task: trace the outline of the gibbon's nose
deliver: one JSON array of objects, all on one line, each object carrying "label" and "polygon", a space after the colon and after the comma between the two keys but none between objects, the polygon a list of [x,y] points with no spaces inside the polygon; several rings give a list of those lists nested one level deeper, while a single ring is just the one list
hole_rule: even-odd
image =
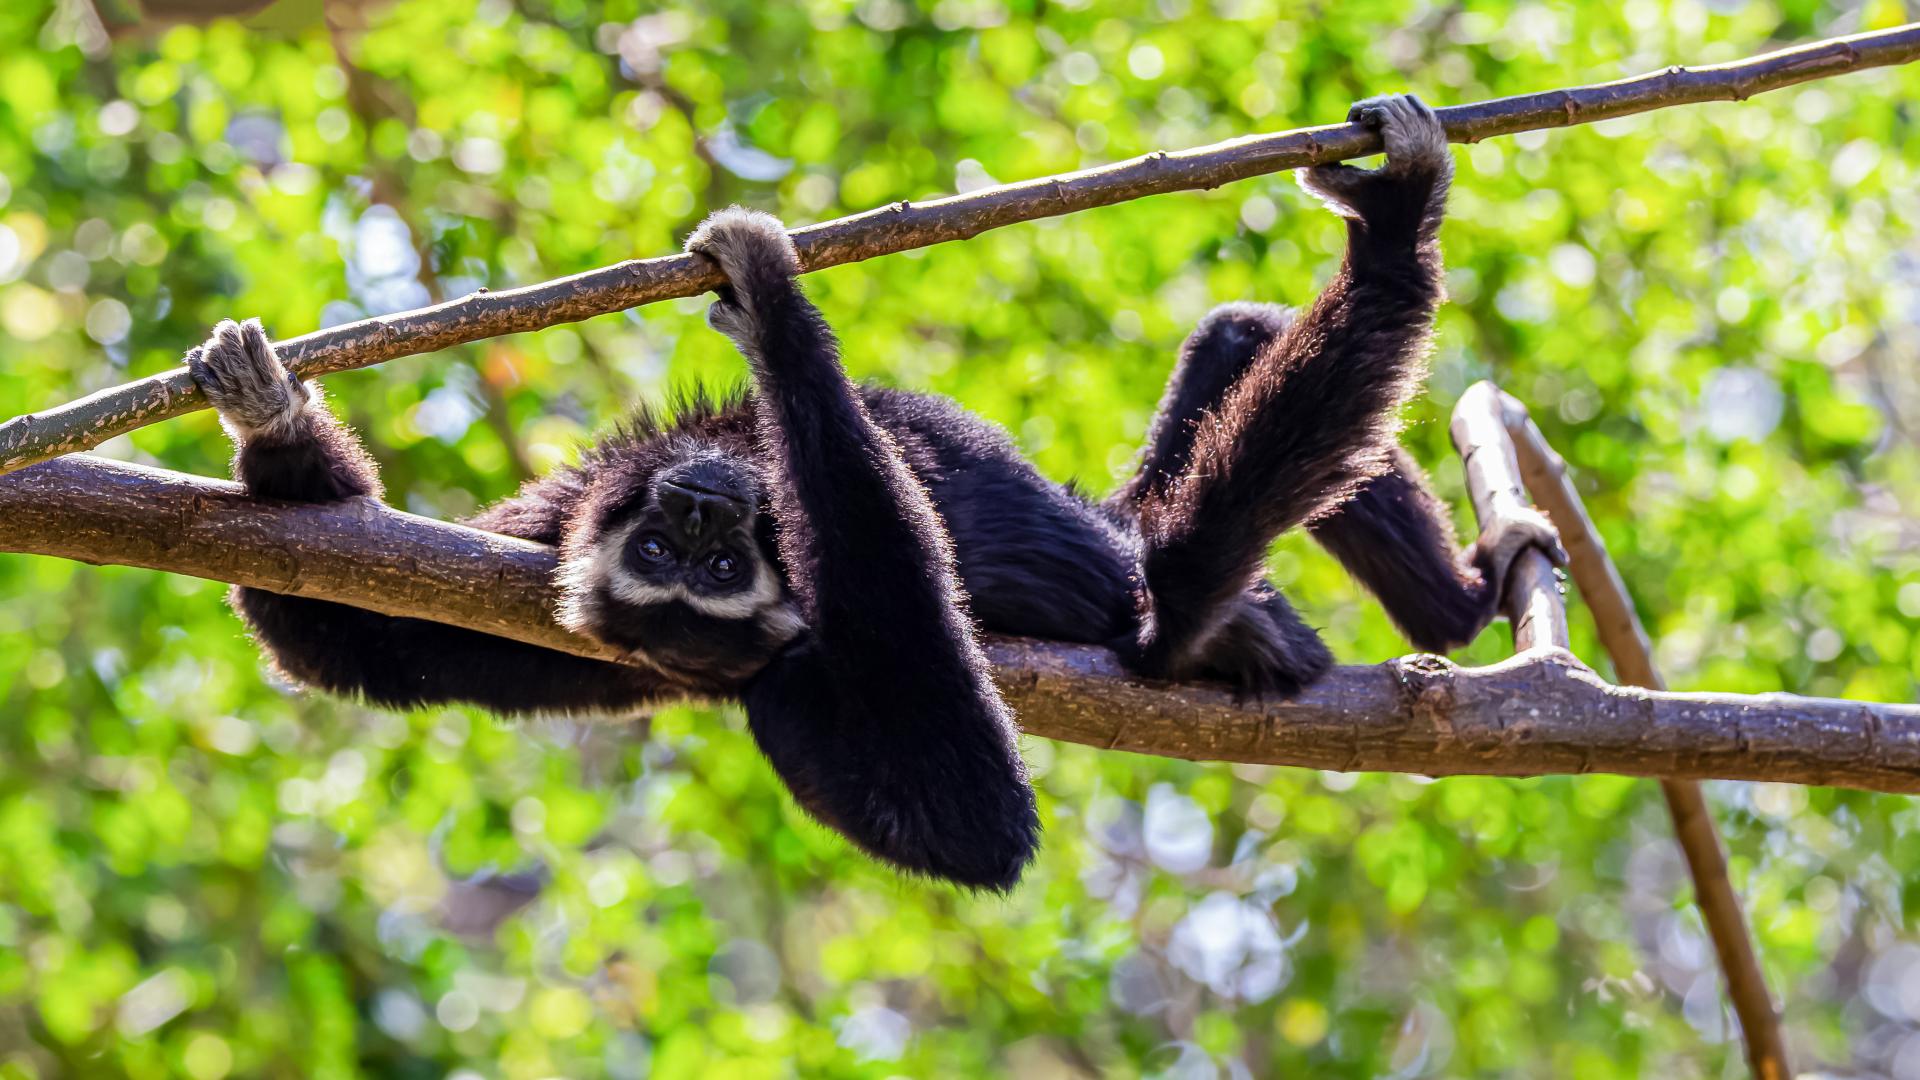
[{"label": "gibbon's nose", "polygon": [[726,495],[673,482],[665,482],[659,488],[659,501],[670,522],[690,540],[698,540],[733,528],[743,520],[748,508],[744,502]]}]

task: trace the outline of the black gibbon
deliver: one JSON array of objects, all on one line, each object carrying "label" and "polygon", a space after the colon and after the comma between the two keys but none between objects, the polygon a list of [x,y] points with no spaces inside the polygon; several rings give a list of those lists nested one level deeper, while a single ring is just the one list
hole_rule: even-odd
[{"label": "black gibbon", "polygon": [[[1526,546],[1558,547],[1541,518],[1506,518],[1460,552],[1447,514],[1395,440],[1395,412],[1417,386],[1442,285],[1436,237],[1452,172],[1443,130],[1431,110],[1408,95],[1359,103],[1351,117],[1382,132],[1387,160],[1375,171],[1334,164],[1306,172],[1305,187],[1348,220],[1348,250],[1339,272],[1305,312],[1236,303],[1211,313],[1185,344],[1137,474],[1113,497],[1096,503],[1039,475],[1001,432],[942,398],[850,383],[832,332],[798,286],[796,250],[775,217],[735,208],[711,215],[686,243],[725,274],[708,320],[746,355],[755,389],[735,401],[697,401],[667,422],[642,412],[570,467],[531,482],[469,524],[560,548],[561,621],[586,636],[631,652],[632,666],[590,660],[449,626],[239,587],[233,602],[280,668],[296,681],[390,707],[466,701],[500,713],[631,713],[673,698],[739,698],[763,753],[806,811],[894,866],[977,888],[1011,888],[1034,852],[1039,823],[1010,717],[993,684],[976,631],[1106,645],[1143,676],[1223,680],[1244,693],[1289,696],[1327,670],[1332,658],[1315,633],[1261,576],[1270,542],[1303,523],[1370,589],[1419,648],[1441,651],[1472,639],[1493,617],[1508,564]],[[374,464],[311,389],[285,371],[257,322],[223,322],[188,364],[238,443],[233,472],[257,496],[302,502],[379,497]]]}]

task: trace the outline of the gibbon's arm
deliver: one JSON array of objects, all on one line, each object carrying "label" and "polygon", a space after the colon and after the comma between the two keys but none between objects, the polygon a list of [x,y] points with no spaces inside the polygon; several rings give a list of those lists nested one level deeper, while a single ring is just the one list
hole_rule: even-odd
[{"label": "gibbon's arm", "polygon": [[1037,819],[1008,711],[998,696],[966,615],[947,536],[924,488],[904,463],[890,436],[876,426],[840,367],[837,341],[795,281],[799,262],[782,223],[768,215],[735,208],[714,214],[691,235],[687,249],[713,259],[730,282],[710,309],[709,322],[735,342],[753,368],[762,433],[772,453],[781,558],[808,613],[809,632],[749,684],[745,698],[750,725],[762,748],[804,807],[873,854],[905,868],[971,886],[1004,890],[1016,882],[1036,843]]},{"label": "gibbon's arm", "polygon": [[1444,131],[1430,109],[1410,96],[1398,95],[1358,103],[1350,118],[1382,130],[1387,163],[1376,171],[1330,165],[1309,170],[1302,183],[1348,220],[1348,248],[1343,264],[1314,304],[1257,352],[1251,365],[1226,394],[1214,418],[1197,428],[1186,472],[1163,490],[1150,491],[1141,503],[1145,577],[1155,618],[1142,643],[1146,669],[1179,671],[1184,658],[1200,647],[1256,574],[1273,538],[1350,497],[1365,481],[1387,469],[1395,413],[1420,379],[1431,323],[1443,292],[1436,238],[1452,173]]},{"label": "gibbon's arm", "polygon": [[[231,601],[285,674],[305,684],[391,707],[465,701],[504,713],[604,711],[629,707],[658,693],[647,673],[423,620],[394,617],[335,603],[236,586]],[[237,445],[232,471],[254,496],[298,502],[326,502],[352,498],[378,498],[380,487],[373,463],[354,437],[331,415],[315,390],[287,373],[257,320],[228,321],[187,357],[190,372],[217,409]]]},{"label": "gibbon's arm", "polygon": [[1450,510],[1429,490],[1418,464],[1402,448],[1394,446],[1388,471],[1370,480],[1356,495],[1308,525],[1311,535],[1378,598],[1392,621],[1418,650],[1443,653],[1471,642],[1494,619],[1501,597],[1494,560],[1504,534],[1491,528],[1465,553],[1455,543]]}]

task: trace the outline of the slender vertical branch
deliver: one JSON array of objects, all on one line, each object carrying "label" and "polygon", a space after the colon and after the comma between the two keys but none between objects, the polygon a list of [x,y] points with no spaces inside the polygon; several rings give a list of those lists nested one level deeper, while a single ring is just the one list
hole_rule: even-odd
[{"label": "slender vertical branch", "polygon": [[[1500,410],[1500,390],[1488,381],[1471,386],[1457,403],[1450,425],[1450,435],[1465,470],[1468,489],[1476,516],[1485,525],[1504,510],[1527,507],[1527,496],[1512,440],[1508,437]],[[1512,626],[1516,653],[1543,648],[1569,650],[1570,633],[1559,584],[1551,562],[1540,551],[1529,549],[1512,562],[1505,587],[1506,614]]]},{"label": "slender vertical branch", "polygon": [[[1777,1009],[1756,956],[1746,919],[1729,878],[1725,858],[1703,790],[1698,782],[1664,779],[1660,783],[1694,886],[1696,903],[1712,940],[1740,1026],[1751,1071],[1760,1080],[1783,1080],[1792,1075]],[[1666,687],[1654,664],[1651,645],[1624,584],[1569,477],[1564,460],[1551,448],[1519,399],[1501,393],[1500,410],[1528,490],[1556,524],[1569,557],[1569,567],[1620,681],[1656,691]]]}]

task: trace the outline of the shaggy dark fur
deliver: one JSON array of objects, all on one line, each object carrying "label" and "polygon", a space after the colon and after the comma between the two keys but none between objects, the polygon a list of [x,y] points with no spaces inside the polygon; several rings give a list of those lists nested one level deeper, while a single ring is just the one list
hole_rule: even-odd
[{"label": "shaggy dark fur", "polygon": [[[688,241],[727,276],[709,318],[749,358],[757,390],[732,402],[690,402],[670,423],[642,415],[571,468],[533,482],[471,524],[561,547],[562,621],[630,652],[640,667],[594,662],[420,621],[240,588],[236,603],[283,669],[302,682],[393,706],[464,700],[505,713],[629,711],[685,695],[740,698],[761,748],[803,806],[871,853],[904,868],[972,886],[1003,889],[1015,883],[1037,844],[1037,818],[1008,713],[994,688],[974,630],[1108,645],[1143,674],[1224,678],[1244,692],[1292,693],[1332,663],[1324,645],[1259,574],[1266,548],[1281,531],[1304,522],[1375,592],[1418,643],[1435,648],[1471,638],[1490,618],[1505,560],[1527,543],[1552,543],[1528,521],[1464,557],[1454,548],[1446,515],[1392,441],[1394,412],[1416,384],[1441,283],[1435,238],[1451,170],[1438,121],[1414,99],[1395,96],[1357,105],[1353,116],[1383,131],[1388,164],[1374,172],[1339,166],[1311,170],[1305,183],[1350,219],[1348,258],[1317,302],[1297,318],[1277,308],[1233,304],[1213,314],[1188,341],[1136,478],[1098,506],[1038,475],[1001,433],[943,399],[849,384],[832,333],[796,284],[799,263],[779,221],[735,208],[712,216]],[[288,379],[256,325],[224,324],[192,364],[240,443],[235,473],[261,496],[323,501],[378,493],[370,461],[307,389]]]},{"label": "shaggy dark fur", "polygon": [[[1500,591],[1492,585],[1500,531],[1490,531],[1466,553],[1457,548],[1450,511],[1429,491],[1421,467],[1398,445],[1390,445],[1386,469],[1349,498],[1307,522],[1309,532],[1374,593],[1409,641],[1422,650],[1443,653],[1472,641],[1494,616]],[[1296,314],[1274,304],[1236,303],[1215,308],[1186,341],[1150,433],[1149,447],[1137,472],[1109,501],[1123,508],[1137,508],[1152,490],[1163,487],[1188,469],[1197,426],[1218,409],[1227,392],[1258,354],[1288,329]]]}]

